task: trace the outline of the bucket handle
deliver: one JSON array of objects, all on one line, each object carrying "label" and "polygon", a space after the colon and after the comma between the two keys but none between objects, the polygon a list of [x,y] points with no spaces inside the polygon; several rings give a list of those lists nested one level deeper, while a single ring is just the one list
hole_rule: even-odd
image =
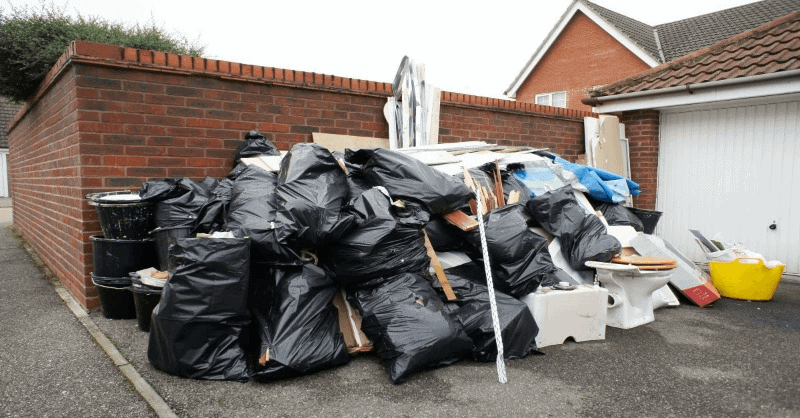
[{"label": "bucket handle", "polygon": [[[733,261],[738,264],[742,264],[755,265],[762,264],[763,266],[763,262],[764,261],[759,258],[751,257],[739,257],[741,258],[737,258]],[[755,262],[742,262],[742,260],[752,260]]]}]

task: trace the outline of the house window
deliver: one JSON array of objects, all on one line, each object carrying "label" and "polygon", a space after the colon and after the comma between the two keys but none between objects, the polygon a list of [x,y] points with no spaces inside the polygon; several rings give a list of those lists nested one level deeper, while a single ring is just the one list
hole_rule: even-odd
[{"label": "house window", "polygon": [[545,105],[557,107],[566,108],[566,91],[558,91],[560,92],[555,92],[539,94],[535,95],[535,103],[539,105]]}]

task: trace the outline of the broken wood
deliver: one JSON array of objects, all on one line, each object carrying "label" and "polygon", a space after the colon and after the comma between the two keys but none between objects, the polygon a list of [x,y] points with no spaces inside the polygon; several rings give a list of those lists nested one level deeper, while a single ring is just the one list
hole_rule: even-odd
[{"label": "broken wood", "polygon": [[434,250],[427,234],[423,228],[423,233],[425,241],[425,245],[436,275],[448,301],[452,302],[458,299],[457,298],[450,284]]},{"label": "broken wood", "polygon": [[465,232],[468,232],[478,228],[479,225],[477,221],[466,214],[463,211],[457,210],[444,215],[443,219],[450,224],[460,229]]},{"label": "broken wood", "polygon": [[337,151],[344,152],[346,148],[352,148],[356,149],[361,148],[389,148],[389,139],[368,137],[344,135],[333,134],[316,132],[312,132],[313,142],[318,144],[326,148],[331,151]]},{"label": "broken wood", "polygon": [[270,359],[269,352],[269,348],[266,348],[265,350],[259,358],[258,363],[262,366],[266,366]]},{"label": "broken wood", "polygon": [[349,353],[370,352],[373,348],[372,342],[366,336],[361,329],[361,318],[357,310],[353,309],[347,300],[344,289],[340,289],[336,294],[332,303],[337,310],[340,330],[346,346]]},{"label": "broken wood", "polygon": [[504,198],[502,182],[502,177],[500,171],[499,164],[499,160],[495,160],[494,181],[494,195],[496,199],[498,207],[501,207],[506,205]]}]

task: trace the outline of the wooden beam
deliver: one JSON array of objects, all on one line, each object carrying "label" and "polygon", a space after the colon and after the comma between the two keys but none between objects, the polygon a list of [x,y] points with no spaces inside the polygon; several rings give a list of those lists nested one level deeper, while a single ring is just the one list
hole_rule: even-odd
[{"label": "wooden beam", "polygon": [[434,250],[427,234],[423,228],[423,231],[427,252],[431,259],[431,262],[434,268],[436,275],[448,301],[455,301],[457,298],[450,284]]},{"label": "wooden beam", "polygon": [[468,232],[478,228],[479,225],[476,220],[475,220],[463,212],[459,210],[443,215],[443,219],[450,224],[460,229],[465,232]]}]

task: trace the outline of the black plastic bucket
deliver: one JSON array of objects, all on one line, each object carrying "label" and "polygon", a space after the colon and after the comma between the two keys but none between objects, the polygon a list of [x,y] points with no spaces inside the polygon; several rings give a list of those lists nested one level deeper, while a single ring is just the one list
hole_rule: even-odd
[{"label": "black plastic bucket", "polygon": [[132,278],[131,289],[133,295],[137,321],[139,329],[149,333],[152,312],[160,300],[163,288],[158,288],[145,285],[136,278]]},{"label": "black plastic bucket", "polygon": [[[140,240],[147,238],[148,232],[154,228],[154,206],[152,202],[144,202],[137,200],[138,196],[128,192],[110,192],[108,193],[98,193],[86,195],[90,200],[90,204],[96,207],[102,230],[105,238],[114,239]],[[124,196],[130,196],[132,200],[114,200]]]},{"label": "black plastic bucket", "polygon": [[158,260],[154,239],[136,240],[124,240],[103,238],[102,236],[90,236],[92,242],[94,274],[103,277],[126,277],[131,272],[151,267],[157,267]]},{"label": "black plastic bucket", "polygon": [[643,232],[646,234],[653,234],[662,214],[662,212],[658,211],[637,208],[629,207],[628,210],[641,220],[644,230]]},{"label": "black plastic bucket", "polygon": [[169,260],[169,247],[175,244],[177,239],[189,237],[192,231],[192,227],[176,227],[162,228],[160,227],[150,232],[155,238],[155,246],[161,272],[162,271],[170,271],[174,270],[176,266],[172,265]]},{"label": "black plastic bucket", "polygon": [[132,319],[136,318],[136,310],[132,292],[130,288],[131,284],[131,277],[117,278],[113,278],[97,276],[93,272],[91,275],[93,284],[97,287],[98,294],[101,304],[101,310],[105,318],[114,319]]}]

